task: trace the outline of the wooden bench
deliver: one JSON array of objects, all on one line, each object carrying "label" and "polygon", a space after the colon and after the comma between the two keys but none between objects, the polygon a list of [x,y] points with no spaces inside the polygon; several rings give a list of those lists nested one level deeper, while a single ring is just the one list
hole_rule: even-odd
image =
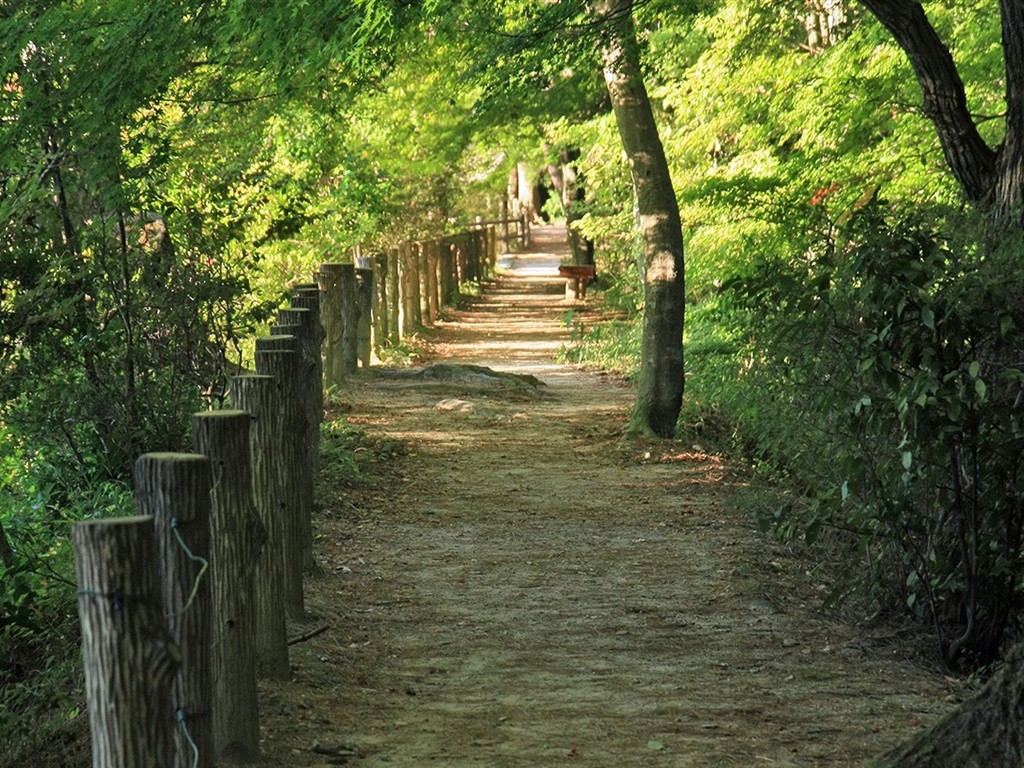
[{"label": "wooden bench", "polygon": [[595,267],[591,265],[559,265],[559,276],[566,278],[566,290],[565,297],[566,301],[586,298],[586,289],[588,282],[595,277]]}]

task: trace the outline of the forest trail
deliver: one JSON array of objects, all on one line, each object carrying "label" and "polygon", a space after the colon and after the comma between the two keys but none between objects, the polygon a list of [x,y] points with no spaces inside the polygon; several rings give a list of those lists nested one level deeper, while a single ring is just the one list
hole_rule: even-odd
[{"label": "forest trail", "polygon": [[553,273],[564,248],[555,227],[536,229],[532,252],[508,256],[505,275],[468,308],[452,312],[430,337],[438,362],[474,364],[539,377],[541,387],[466,379],[447,381],[373,375],[340,395],[342,415],[374,437],[372,470],[365,482],[329,495],[317,521],[316,551],[323,573],[308,584],[309,621],[291,627],[293,636],[329,624],[328,630],[292,647],[294,681],[262,684],[265,765],[270,766],[739,766],[854,766],[880,753],[953,706],[947,680],[909,662],[893,639],[855,630],[821,612],[821,594],[802,572],[808,567],[765,536],[730,501],[745,483],[723,460],[683,441],[638,442],[621,439],[633,392],[618,380],[557,365],[551,357],[567,337],[563,284]]}]

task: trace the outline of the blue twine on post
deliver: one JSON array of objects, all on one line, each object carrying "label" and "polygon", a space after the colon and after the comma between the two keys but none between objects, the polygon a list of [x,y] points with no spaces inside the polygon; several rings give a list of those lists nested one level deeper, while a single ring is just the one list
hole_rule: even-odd
[{"label": "blue twine on post", "polygon": [[189,731],[186,719],[185,709],[180,707],[176,709],[176,718],[183,732],[185,738],[193,753],[193,768],[198,768],[199,762],[199,750]]},{"label": "blue twine on post", "polygon": [[187,545],[182,537],[178,528],[178,522],[176,518],[170,519],[170,527],[179,545],[191,561],[200,563],[201,567],[195,578],[191,592],[184,606],[179,611],[168,614],[170,616],[177,616],[182,614],[190,608],[196,597],[201,580],[209,566],[208,560],[193,553]]}]

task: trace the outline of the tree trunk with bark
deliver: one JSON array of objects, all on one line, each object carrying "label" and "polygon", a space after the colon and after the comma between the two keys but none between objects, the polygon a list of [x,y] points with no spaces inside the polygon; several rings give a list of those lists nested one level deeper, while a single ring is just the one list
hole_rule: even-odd
[{"label": "tree trunk with bark", "polygon": [[603,22],[601,50],[605,82],[631,172],[639,230],[643,244],[644,309],[640,371],[637,398],[632,419],[632,430],[665,438],[673,436],[681,406],[684,387],[683,362],[683,331],[685,302],[683,244],[680,216],[667,162],[641,72],[639,53],[632,16],[632,0],[601,0],[592,6],[597,18]]},{"label": "tree trunk with bark", "polygon": [[872,768],[1020,768],[1024,763],[1024,643],[1016,647],[1000,670],[979,693],[937,724],[874,762]]},{"label": "tree trunk with bark", "polygon": [[994,216],[997,221],[1017,227],[1021,224],[1024,201],[1024,46],[1024,0],[999,0],[1006,78],[1006,97],[1005,136],[998,148],[991,148],[982,137],[968,107],[965,87],[952,55],[929,21],[924,6],[915,0],[860,0],[889,32],[907,55],[922,91],[924,113],[935,127],[948,165],[968,201]]}]

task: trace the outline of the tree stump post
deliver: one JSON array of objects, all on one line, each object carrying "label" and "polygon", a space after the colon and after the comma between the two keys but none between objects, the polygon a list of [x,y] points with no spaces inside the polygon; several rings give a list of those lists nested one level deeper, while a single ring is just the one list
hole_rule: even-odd
[{"label": "tree stump post", "polygon": [[383,253],[379,253],[373,256],[374,300],[372,312],[373,320],[373,345],[378,357],[389,339],[389,329],[391,321],[389,315],[388,292],[387,255]]},{"label": "tree stump post", "polygon": [[214,740],[218,759],[249,764],[259,759],[259,724],[255,648],[255,615],[253,575],[266,535],[253,503],[250,452],[251,415],[244,411],[227,410],[196,413],[193,417],[195,451],[210,458],[212,472],[211,503],[212,537],[211,562],[213,590],[213,640]]},{"label": "tree stump post", "polygon": [[429,270],[429,254],[430,245],[429,241],[420,241],[415,245],[416,263],[416,270],[418,279],[417,290],[418,304],[417,308],[420,325],[425,326],[432,326],[429,311],[429,295],[430,291]]},{"label": "tree stump post", "polygon": [[337,278],[339,283],[338,303],[337,307],[341,325],[340,345],[338,349],[342,379],[355,374],[357,369],[358,353],[357,349],[358,319],[357,289],[356,284],[355,265],[351,263],[345,263],[336,265]]},{"label": "tree stump post", "polygon": [[476,230],[472,230],[466,233],[468,263],[467,264],[467,273],[471,282],[476,282],[480,280],[481,270],[480,271],[481,255],[479,232]]},{"label": "tree stump post", "polygon": [[273,376],[277,380],[280,391],[278,404],[281,414],[282,439],[278,470],[283,522],[282,546],[284,604],[287,614],[294,619],[301,619],[304,615],[303,575],[307,564],[307,557],[312,558],[312,530],[311,517],[313,497],[313,480],[305,440],[308,416],[297,393],[301,386],[300,364],[297,351],[273,347],[285,343],[279,336],[258,340],[255,357],[258,374]]},{"label": "tree stump post", "polygon": [[432,326],[436,323],[439,317],[438,261],[440,244],[436,238],[428,241],[424,244],[426,260],[424,271],[426,278],[426,285],[425,296],[427,301],[426,312],[427,321]]},{"label": "tree stump post", "polygon": [[442,241],[441,258],[441,285],[442,305],[451,306],[455,298],[458,286],[454,251],[455,245],[451,238],[446,238]]},{"label": "tree stump post", "polygon": [[358,315],[356,341],[358,362],[361,367],[366,368],[371,366],[372,342],[373,308],[375,291],[373,271],[371,268],[357,268],[355,272]]},{"label": "tree stump post", "polygon": [[324,350],[324,361],[325,384],[328,389],[336,389],[342,386],[345,378],[345,372],[342,357],[343,316],[342,281],[341,274],[343,265],[339,263],[325,263],[320,266],[317,277],[321,293],[320,304],[320,314],[325,333]]},{"label": "tree stump post", "polygon": [[139,516],[110,520],[96,520],[77,523],[72,528],[85,675],[94,768],[114,768],[173,765],[174,759],[174,715],[171,703],[172,684],[181,654],[170,638],[162,609],[155,557],[155,535],[152,517]]},{"label": "tree stump post", "polygon": [[400,249],[392,248],[387,251],[388,267],[387,275],[388,293],[389,339],[392,345],[396,346],[400,343],[402,334],[401,307],[401,294],[402,290],[400,280]]},{"label": "tree stump post", "polygon": [[314,477],[319,470],[319,432],[323,418],[324,396],[317,364],[320,357],[321,339],[317,333],[319,326],[318,317],[312,310],[303,308],[278,309],[278,323],[271,328],[273,334],[292,334],[298,339],[299,367],[296,392],[306,416],[304,439],[306,444],[306,455]]},{"label": "tree stump post", "polygon": [[180,649],[181,665],[172,683],[170,705],[179,724],[174,730],[175,754],[173,768],[212,768],[215,764],[211,662],[211,605],[212,585],[209,563],[211,546],[210,529],[210,502],[211,476],[209,458],[189,453],[147,453],[139,457],[135,465],[135,499],[140,514],[151,517],[154,524],[157,560],[160,565],[163,608],[171,638]]},{"label": "tree stump post", "polygon": [[299,342],[295,350],[299,353],[304,383],[304,392],[308,400],[307,405],[311,415],[318,424],[321,419],[317,412],[323,402],[322,388],[317,370],[321,370],[321,352],[324,337],[318,311],[308,307],[293,306],[288,308],[279,308],[277,312],[277,322],[270,327],[271,335],[294,335]]},{"label": "tree stump post", "polygon": [[415,276],[413,268],[412,245],[406,241],[399,246],[399,269],[400,317],[400,336],[409,337],[416,330],[415,319],[417,301],[413,287]]},{"label": "tree stump post", "polygon": [[255,599],[255,644],[258,669],[261,675],[275,679],[288,679],[290,675],[284,600],[284,548],[283,544],[284,526],[279,471],[283,446],[281,400],[281,388],[275,376],[257,375],[232,376],[228,385],[233,406],[251,414],[252,421],[250,457],[255,508],[266,532],[266,541],[256,567],[254,582]]},{"label": "tree stump post", "polygon": [[311,394],[313,402],[320,414],[316,423],[322,421],[324,402],[324,350],[326,335],[323,323],[319,288],[307,286],[296,290],[291,301],[291,307],[298,309],[308,309],[311,314],[311,334],[310,345],[314,367],[310,384]]}]

